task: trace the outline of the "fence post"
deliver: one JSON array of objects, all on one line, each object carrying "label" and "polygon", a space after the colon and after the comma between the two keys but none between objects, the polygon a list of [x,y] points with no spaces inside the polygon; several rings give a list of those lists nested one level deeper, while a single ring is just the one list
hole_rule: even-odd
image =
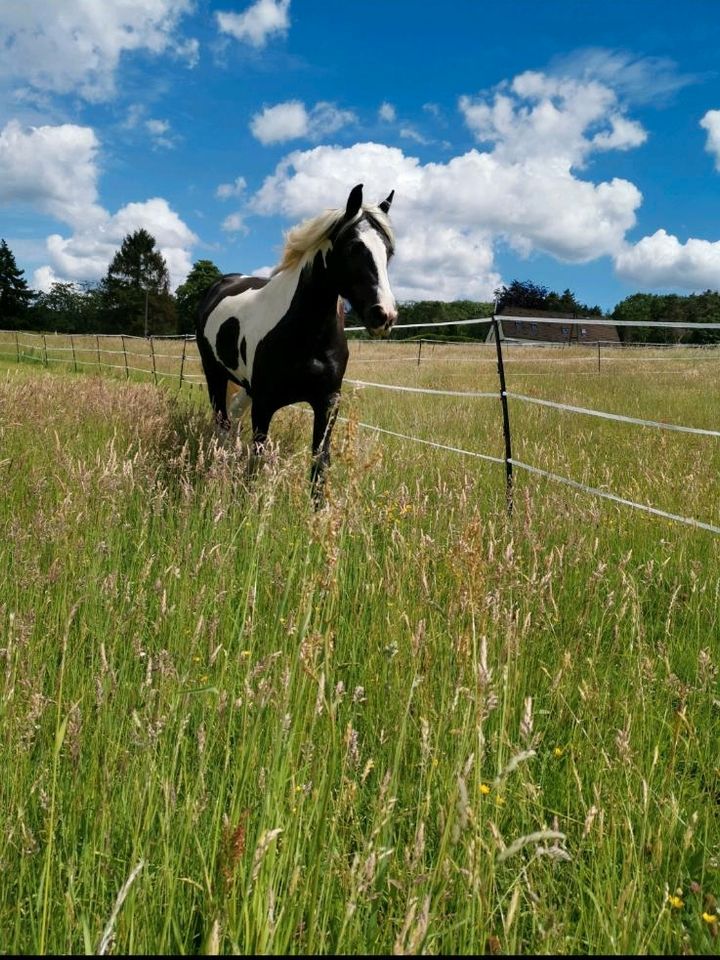
[{"label": "fence post", "polygon": [[423,342],[421,337],[418,343],[418,347],[417,364],[419,366],[421,362],[422,342]]},{"label": "fence post", "polygon": [[183,379],[184,368],[186,353],[187,339],[183,337],[183,347],[181,361],[179,383],[180,381],[180,387],[182,387]]},{"label": "fence post", "polygon": [[71,349],[73,358],[74,372],[78,373],[77,372],[77,365],[76,356],[75,352],[74,339],[72,334],[70,334]]},{"label": "fence post", "polygon": [[101,368],[100,349],[99,341],[99,337],[96,333],[96,346],[97,360],[97,364],[99,369]]},{"label": "fence post", "polygon": [[157,385],[157,378],[155,357],[154,348],[153,337],[149,337],[150,348],[151,352],[152,364],[152,371],[155,385]]},{"label": "fence post", "polygon": [[44,366],[48,366],[47,346],[46,339],[46,335],[42,334],[43,343],[44,357]]},{"label": "fence post", "polygon": [[126,380],[130,379],[129,378],[129,373],[127,355],[125,340],[125,336],[121,335],[121,340],[123,351],[124,360],[126,376]]},{"label": "fence post", "polygon": [[15,337],[16,349],[17,361],[19,364],[20,360],[20,355],[19,338],[18,333],[19,332],[15,331]]},{"label": "fence post", "polygon": [[598,372],[602,371],[601,370],[601,348],[600,340],[597,341],[597,360]]},{"label": "fence post", "polygon": [[497,364],[500,388],[500,396],[503,420],[503,429],[505,452],[506,482],[506,496],[508,513],[512,515],[513,503],[513,481],[512,456],[510,426],[503,358],[500,336],[500,329],[494,311],[492,321],[496,344]]}]

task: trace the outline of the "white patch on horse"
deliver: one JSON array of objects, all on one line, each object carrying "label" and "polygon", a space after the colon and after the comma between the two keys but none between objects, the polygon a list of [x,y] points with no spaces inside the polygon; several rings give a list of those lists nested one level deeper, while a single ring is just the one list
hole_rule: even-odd
[{"label": "white patch on horse", "polygon": [[266,285],[258,289],[248,289],[241,293],[223,298],[208,317],[204,329],[204,333],[218,362],[225,368],[217,352],[217,336],[222,324],[232,316],[239,320],[239,343],[244,336],[246,343],[245,364],[238,352],[238,367],[230,371],[240,380],[246,379],[251,385],[255,353],[259,343],[287,313],[298,285],[300,270],[296,268],[275,274]]},{"label": "white patch on horse", "polygon": [[358,233],[359,237],[372,255],[376,267],[378,278],[378,304],[389,317],[395,318],[397,314],[396,307],[396,302],[391,290],[388,272],[388,254],[386,245],[377,231],[366,221],[362,221],[358,226]]}]

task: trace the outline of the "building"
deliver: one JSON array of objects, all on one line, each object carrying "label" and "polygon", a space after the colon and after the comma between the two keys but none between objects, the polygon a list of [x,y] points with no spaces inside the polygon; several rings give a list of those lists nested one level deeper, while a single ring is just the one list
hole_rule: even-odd
[{"label": "building", "polygon": [[[501,315],[507,319],[498,320],[501,340],[508,340],[532,343],[555,344],[575,344],[605,342],[619,343],[620,339],[617,327],[601,325],[592,321],[604,318],[598,316],[594,317],[578,318],[574,315],[555,312],[512,307],[508,307],[503,310]],[[543,316],[554,319],[568,320],[566,324],[543,322]],[[494,342],[494,333],[491,327],[485,342]]]}]

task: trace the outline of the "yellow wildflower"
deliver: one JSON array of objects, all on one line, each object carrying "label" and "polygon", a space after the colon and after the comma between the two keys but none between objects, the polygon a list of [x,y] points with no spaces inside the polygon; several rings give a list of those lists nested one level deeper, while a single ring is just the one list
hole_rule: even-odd
[{"label": "yellow wildflower", "polygon": [[489,785],[484,783],[481,783],[479,788],[480,792],[484,795],[488,795],[491,791],[491,789]]},{"label": "yellow wildflower", "polygon": [[684,907],[684,902],[680,895],[668,895],[668,901],[672,909],[680,909]]},{"label": "yellow wildflower", "polygon": [[717,914],[712,914],[707,912],[703,912],[702,918],[707,924],[712,924],[716,923],[718,919]]},{"label": "yellow wildflower", "polygon": [[564,749],[560,746],[556,746],[553,751],[553,756],[557,759],[561,758],[562,757],[564,753]]}]

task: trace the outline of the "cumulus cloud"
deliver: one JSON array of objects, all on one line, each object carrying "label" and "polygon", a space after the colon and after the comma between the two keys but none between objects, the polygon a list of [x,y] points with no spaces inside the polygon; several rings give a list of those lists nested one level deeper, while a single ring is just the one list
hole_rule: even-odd
[{"label": "cumulus cloud", "polygon": [[284,35],[288,32],[290,24],[289,9],[291,0],[255,0],[257,1],[241,13],[217,11],[216,18],[220,32],[227,34],[242,42],[246,42],[257,48],[263,48],[273,35]]},{"label": "cumulus cloud", "polygon": [[250,128],[255,138],[265,145],[301,138],[315,140],[332,133],[357,120],[353,112],[339,109],[334,103],[323,101],[319,102],[309,111],[301,101],[294,100],[283,102],[271,107],[267,107],[253,117],[250,123]]},{"label": "cumulus cloud", "polygon": [[716,169],[720,172],[720,110],[708,110],[700,122],[700,126],[707,131],[706,150],[714,156]]},{"label": "cumulus cloud", "polygon": [[359,143],[347,148],[325,145],[288,154],[250,200],[251,211],[298,219],[344,203],[350,187],[363,181],[367,199],[380,199],[392,188],[396,189],[393,217],[399,237],[392,275],[400,298],[433,297],[489,297],[500,281],[493,257],[498,244],[506,244],[525,257],[538,251],[568,262],[582,263],[604,256],[615,258],[626,250],[626,234],[634,225],[642,197],[636,185],[620,177],[597,182],[579,175],[597,153],[637,148],[648,136],[642,126],[630,117],[614,89],[598,80],[527,71],[486,94],[459,98],[459,110],[482,148],[474,148],[445,162],[423,163],[398,148],[376,143]]},{"label": "cumulus cloud", "polygon": [[190,249],[197,239],[193,233],[163,198],[127,203],[113,215],[98,203],[97,192],[99,143],[92,129],[69,124],[25,129],[13,120],[0,132],[0,203],[25,203],[71,227],[72,234],[66,237],[54,232],[45,243],[51,263],[38,269],[38,279],[45,285],[57,276],[72,280],[95,280],[104,275],[111,259],[126,234],[143,227],[151,233],[167,262],[173,287],[184,279],[191,266]]},{"label": "cumulus cloud", "polygon": [[99,143],[92,129],[72,124],[48,125],[25,129],[16,121],[10,121],[0,132],[0,202],[26,202],[70,225],[93,222],[102,217],[102,210],[97,204],[98,151]]},{"label": "cumulus cloud", "polygon": [[462,96],[458,104],[466,122],[478,141],[494,144],[494,155],[507,162],[524,162],[530,158],[555,165],[559,169],[582,168],[593,150],[630,149],[644,142],[647,135],[639,123],[626,118],[614,90],[595,80],[581,81],[566,77],[555,77],[535,71],[526,71],[508,84],[501,85],[492,98]]},{"label": "cumulus cloud", "polygon": [[0,59],[0,78],[23,82],[38,90],[61,94],[75,92],[93,102],[113,96],[115,72],[122,54],[129,51],[145,50],[156,55],[169,51],[193,63],[197,61],[198,43],[193,39],[180,40],[176,30],[181,17],[192,8],[192,0],[62,0],[62,15],[58,14],[58,0],[5,0],[0,6],[0,30],[2,55]]},{"label": "cumulus cloud", "polygon": [[[349,188],[359,181],[365,184],[365,198],[379,200],[393,188],[397,191],[392,213],[399,237],[394,275],[401,279],[399,297],[411,297],[430,280],[457,297],[490,295],[499,278],[492,266],[492,246],[500,239],[524,255],[538,250],[567,261],[582,262],[617,252],[633,224],[642,195],[632,183],[618,179],[596,184],[573,177],[569,171],[533,162],[509,163],[492,154],[473,149],[444,163],[422,163],[399,149],[375,143],[360,143],[348,148],[324,146],[288,154],[251,200],[251,209],[260,214],[280,213],[291,219],[309,216],[328,206],[342,206]],[[443,256],[443,274],[438,269],[437,256]]]},{"label": "cumulus cloud", "polygon": [[661,229],[650,236],[645,237],[635,244],[625,246],[615,259],[616,269],[623,278],[653,288],[678,287],[691,290],[720,289],[720,241],[713,242],[691,238],[682,244],[677,237]]},{"label": "cumulus cloud", "polygon": [[221,227],[223,231],[233,234],[241,233],[242,235],[246,235],[249,231],[245,223],[243,214],[240,212],[234,212],[226,217],[222,222]]},{"label": "cumulus cloud", "polygon": [[231,183],[220,184],[217,188],[216,195],[219,199],[227,199],[242,195],[246,189],[247,183],[244,177],[240,176]]},{"label": "cumulus cloud", "polygon": [[172,132],[170,123],[166,120],[154,119],[148,119],[144,125],[151,138],[152,142],[154,146],[172,150],[177,144],[177,138]]}]

